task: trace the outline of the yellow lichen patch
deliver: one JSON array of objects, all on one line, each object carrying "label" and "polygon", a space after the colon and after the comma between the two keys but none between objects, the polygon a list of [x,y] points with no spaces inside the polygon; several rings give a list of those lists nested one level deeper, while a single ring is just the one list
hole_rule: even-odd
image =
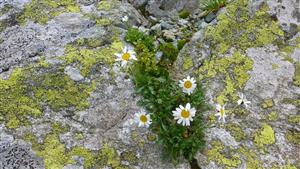
[{"label": "yellow lichen patch", "polygon": [[300,88],[300,62],[297,62],[295,65],[295,71],[293,81],[294,81],[294,85],[299,86]]},{"label": "yellow lichen patch", "polygon": [[268,108],[272,108],[274,105],[274,103],[272,99],[265,99],[264,101],[263,99],[262,105],[261,103],[262,108],[267,109]]},{"label": "yellow lichen patch", "polygon": [[41,150],[36,152],[37,155],[43,158],[44,158],[45,166],[45,167],[50,169],[53,168],[62,168],[67,164],[73,163],[71,162],[73,161],[69,159],[65,152],[65,149],[64,144],[60,143],[57,135],[55,134],[51,134],[46,137],[43,144],[40,148]]},{"label": "yellow lichen patch", "polygon": [[211,26],[206,30],[205,35],[208,39],[212,41],[214,47],[215,46],[218,53],[226,53],[232,46],[239,50],[244,50],[251,47],[258,47],[266,45],[272,43],[279,38],[281,38],[284,36],[284,32],[280,28],[278,22],[274,21],[267,11],[270,9],[264,4],[258,12],[253,16],[247,7],[248,3],[248,0],[239,0],[228,4],[226,8],[226,12],[219,15],[218,18],[218,24],[215,26]]},{"label": "yellow lichen patch", "polygon": [[71,160],[72,158],[72,156],[76,156],[83,157],[84,159],[84,168],[93,168],[91,167],[95,166],[96,162],[97,158],[96,160],[96,155],[91,152],[92,151],[85,149],[87,148],[81,147],[75,147],[68,153],[68,157],[69,156]]},{"label": "yellow lichen patch", "polygon": [[300,145],[300,131],[294,130],[288,130],[286,134],[286,138],[289,142]]},{"label": "yellow lichen patch", "polygon": [[115,1],[113,0],[103,0],[101,1],[100,1],[97,7],[98,10],[102,10],[109,11],[114,5]]},{"label": "yellow lichen patch", "polygon": [[270,112],[267,116],[267,119],[270,121],[276,121],[278,118],[278,113],[275,111]]},{"label": "yellow lichen patch", "polygon": [[193,67],[193,61],[191,57],[185,56],[187,57],[184,57],[183,69],[184,71],[188,70]]},{"label": "yellow lichen patch", "polygon": [[107,26],[112,24],[114,22],[112,20],[105,18],[99,18],[97,19],[96,20],[96,24],[100,26]]},{"label": "yellow lichen patch", "polygon": [[120,158],[115,149],[111,147],[107,144],[104,144],[99,154],[99,162],[98,162],[101,168],[102,167],[109,166],[114,168],[120,166],[121,162]]},{"label": "yellow lichen patch", "polygon": [[300,124],[300,115],[290,115],[288,118],[288,123],[293,124]]},{"label": "yellow lichen patch", "polygon": [[66,61],[67,64],[75,63],[79,63],[79,65],[78,65],[81,69],[81,71],[82,75],[86,76],[90,73],[91,69],[96,63],[100,63],[103,62],[107,64],[111,64],[114,62],[115,58],[114,53],[116,53],[121,50],[122,46],[122,42],[118,41],[114,41],[111,45],[102,47],[98,49],[93,50],[91,49],[80,49],[67,44],[67,46],[65,50],[65,55],[60,57],[61,59]]},{"label": "yellow lichen patch", "polygon": [[21,125],[25,125],[29,123],[27,119],[28,116],[37,117],[42,114],[39,104],[36,99],[32,98],[29,94],[30,88],[25,84],[27,70],[15,69],[7,80],[2,80],[0,77],[0,119],[4,120],[8,128],[16,128]]},{"label": "yellow lichen patch", "polygon": [[230,123],[226,125],[226,128],[230,133],[236,140],[237,141],[241,141],[246,139],[246,135],[244,131],[243,130],[240,125],[234,123]]},{"label": "yellow lichen patch", "polygon": [[254,151],[254,150],[249,149],[244,147],[240,147],[237,151],[241,154],[241,156],[245,158],[246,162],[246,168],[249,169],[260,169],[264,168],[260,166],[262,165],[261,162],[259,160],[259,159],[257,155]]},{"label": "yellow lichen patch", "polygon": [[18,18],[19,22],[24,23],[27,21],[25,20],[31,20],[40,24],[44,24],[49,20],[57,16],[61,13],[66,12],[80,12],[80,9],[77,5],[75,0],[32,0],[31,2],[25,5],[25,8],[22,15]]},{"label": "yellow lichen patch", "polygon": [[138,159],[136,153],[133,151],[125,151],[121,153],[121,159],[126,161],[130,163],[131,164],[136,165],[138,161]]},{"label": "yellow lichen patch", "polygon": [[86,109],[89,105],[89,102],[87,100],[91,93],[94,89],[94,86],[89,84],[77,83],[72,80],[66,75],[61,71],[57,71],[57,72],[42,74],[31,77],[35,83],[35,85],[31,87],[33,88],[34,96],[40,101],[48,104],[53,110],[57,111],[64,108],[74,107],[78,110]]},{"label": "yellow lichen patch", "polygon": [[[225,167],[226,169],[238,167],[241,163],[240,157],[236,154],[225,154],[225,148],[220,141],[213,141],[212,144],[212,148],[206,151],[206,155],[207,155],[209,161],[214,161],[219,165],[221,165]],[[228,151],[231,152],[233,151]]]},{"label": "yellow lichen patch", "polygon": [[275,143],[275,133],[272,127],[269,125],[265,123],[261,126],[263,127],[258,131],[257,132],[254,137],[254,144],[259,148],[263,150],[265,146],[270,145]]},{"label": "yellow lichen patch", "polygon": [[[239,52],[235,52],[232,56],[228,56],[221,58],[214,56],[210,60],[206,60],[197,72],[199,74],[199,78],[200,80],[208,78],[212,78],[216,76],[217,74],[221,74],[225,76],[225,81],[224,79],[225,87],[218,95],[217,94],[216,101],[220,104],[224,104],[231,99],[236,100],[237,99],[236,90],[243,88],[245,84],[248,80],[249,76],[247,72],[248,71],[252,69],[253,61],[249,58]],[[230,75],[229,72],[233,72],[233,76]]]}]

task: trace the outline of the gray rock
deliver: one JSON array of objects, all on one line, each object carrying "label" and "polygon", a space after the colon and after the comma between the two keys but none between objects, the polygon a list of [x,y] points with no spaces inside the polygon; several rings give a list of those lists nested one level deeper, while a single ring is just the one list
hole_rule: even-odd
[{"label": "gray rock", "polygon": [[44,167],[44,163],[41,158],[36,157],[30,149],[30,147],[24,143],[22,142],[18,142],[20,143],[8,143],[8,144],[4,146],[0,144],[0,168],[7,169],[19,168],[20,169],[29,169],[33,168],[38,169],[43,169]]},{"label": "gray rock", "polygon": [[45,46],[44,42],[40,39],[38,37],[41,30],[39,26],[35,26],[28,28],[22,28],[19,26],[15,26],[8,29],[4,32],[2,34],[2,39],[6,39],[0,44],[0,72],[4,70],[8,69],[12,66],[17,65],[33,57],[36,57],[45,50]]},{"label": "gray rock", "polygon": [[65,69],[65,74],[67,74],[72,80],[76,81],[80,81],[84,79],[84,77],[80,74],[80,70],[79,70],[76,68],[69,66],[68,65]]},{"label": "gray rock", "polygon": [[213,21],[217,16],[215,13],[211,12],[210,12],[204,19],[206,23],[209,23]]}]

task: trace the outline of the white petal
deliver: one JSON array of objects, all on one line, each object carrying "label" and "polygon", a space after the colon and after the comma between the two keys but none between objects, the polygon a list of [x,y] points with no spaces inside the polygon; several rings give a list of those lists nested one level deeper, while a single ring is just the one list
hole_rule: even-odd
[{"label": "white petal", "polygon": [[221,113],[216,113],[215,116],[221,116]]},{"label": "white petal", "polygon": [[182,120],[182,125],[185,126],[186,125],[186,121],[184,120]]},{"label": "white petal", "polygon": [[242,105],[241,104],[243,101],[244,100],[240,99],[237,101],[238,105]]},{"label": "white petal", "polygon": [[194,117],[196,112],[196,109],[194,108],[193,107],[190,111],[192,117]]},{"label": "white petal", "polygon": [[220,115],[218,119],[220,122],[222,118]]},{"label": "white petal", "polygon": [[121,58],[122,56],[123,55],[119,53],[115,53],[114,55]]},{"label": "white petal", "polygon": [[121,67],[126,67],[127,63],[128,62],[123,60],[121,65],[123,66]]},{"label": "white petal", "polygon": [[188,120],[186,120],[186,126],[190,126],[190,121]]},{"label": "white petal", "polygon": [[243,102],[246,104],[251,104],[251,102],[247,100]]},{"label": "white petal", "polygon": [[218,105],[217,103],[216,108],[219,112],[220,111],[222,107],[219,103]]},{"label": "white petal", "polygon": [[224,123],[226,122],[225,117],[222,118],[222,119]]},{"label": "white petal", "polygon": [[186,109],[189,110],[191,109],[191,107],[190,103],[187,103],[186,105]]},{"label": "white petal", "polygon": [[135,55],[133,55],[130,57],[134,60],[138,60]]},{"label": "white petal", "polygon": [[181,124],[183,121],[184,120],[180,118],[177,122],[179,124]]},{"label": "white petal", "polygon": [[186,109],[181,105],[179,105],[179,106],[181,110]]}]

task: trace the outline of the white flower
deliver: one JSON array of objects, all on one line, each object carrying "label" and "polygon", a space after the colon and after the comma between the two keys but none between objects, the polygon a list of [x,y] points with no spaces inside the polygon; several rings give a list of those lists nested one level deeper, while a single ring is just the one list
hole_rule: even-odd
[{"label": "white flower", "polygon": [[128,18],[129,19],[127,15],[123,16],[125,17],[122,17],[121,21],[122,19],[122,22],[128,22]]},{"label": "white flower", "polygon": [[219,116],[219,119],[217,120],[221,121],[221,120],[225,123],[226,122],[225,118],[228,116],[224,113],[227,112],[225,110],[225,106],[226,105],[222,106],[219,104],[217,104],[216,107],[216,109],[218,113],[216,114],[215,115],[215,116]]},{"label": "white flower", "polygon": [[179,83],[179,86],[182,87],[183,92],[188,94],[189,96],[192,92],[193,94],[193,92],[197,85],[195,82],[196,82],[194,78],[192,78],[189,76],[186,77],[188,78],[179,81],[180,85]]},{"label": "white flower", "polygon": [[175,108],[177,109],[173,111],[172,110],[173,114],[175,120],[178,120],[177,123],[180,124],[182,123],[183,126],[190,126],[190,121],[193,121],[193,117],[195,116],[196,110],[195,108],[191,108],[190,102],[189,104],[188,102],[184,108],[182,105],[179,105],[179,108]]},{"label": "white flower", "polygon": [[115,56],[119,57],[115,60],[117,61],[121,61],[122,68],[123,67],[125,67],[126,66],[128,61],[131,60],[137,60],[135,51],[134,50],[129,48],[130,47],[125,46],[122,50],[122,53],[116,53]]},{"label": "white flower", "polygon": [[150,114],[146,114],[146,112],[145,111],[141,111],[135,114],[135,121],[138,125],[140,127],[147,127],[147,129],[152,122],[151,117],[150,119]]},{"label": "white flower", "polygon": [[238,105],[242,105],[242,104],[246,106],[244,107],[248,107],[248,104],[252,103],[251,102],[247,100],[245,96],[243,95],[245,94],[239,94],[240,99],[237,101]]}]

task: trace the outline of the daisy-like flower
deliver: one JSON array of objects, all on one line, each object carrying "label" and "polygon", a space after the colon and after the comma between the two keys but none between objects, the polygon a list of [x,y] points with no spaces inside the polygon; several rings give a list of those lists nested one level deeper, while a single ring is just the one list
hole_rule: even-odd
[{"label": "daisy-like flower", "polygon": [[245,94],[239,94],[240,99],[237,101],[238,105],[245,105],[245,107],[248,107],[248,104],[252,103],[251,102],[247,100],[245,96],[243,95]]},{"label": "daisy-like flower", "polygon": [[125,17],[122,17],[121,21],[122,19],[122,22],[128,22],[128,18],[129,19],[127,15],[123,16]]},{"label": "daisy-like flower", "polygon": [[219,119],[217,120],[221,121],[222,120],[225,124],[226,120],[224,119],[228,116],[225,114],[225,106],[226,105],[222,106],[219,104],[217,104],[216,107],[216,109],[218,113],[216,114],[215,115],[215,116],[219,116]]},{"label": "daisy-like flower", "polygon": [[175,109],[177,110],[172,111],[173,113],[174,119],[178,121],[177,122],[178,124],[182,124],[184,126],[190,126],[190,122],[194,120],[193,119],[194,115],[195,117],[196,109],[191,107],[190,103],[187,103],[185,107],[184,107],[181,105],[178,106],[180,107]]},{"label": "daisy-like flower", "polygon": [[150,119],[150,114],[146,114],[146,112],[145,111],[141,111],[135,114],[135,121],[138,125],[140,127],[147,127],[147,129],[152,122],[151,117]]},{"label": "daisy-like flower", "polygon": [[129,48],[130,47],[125,46],[122,50],[122,53],[116,53],[115,56],[119,57],[115,60],[117,61],[121,61],[122,68],[123,66],[124,68],[127,64],[129,60],[137,60],[135,51],[134,50]]},{"label": "daisy-like flower", "polygon": [[197,85],[195,79],[189,76],[186,76],[188,77],[184,79],[179,81],[179,86],[182,87],[183,92],[188,94],[189,96],[194,91]]}]

